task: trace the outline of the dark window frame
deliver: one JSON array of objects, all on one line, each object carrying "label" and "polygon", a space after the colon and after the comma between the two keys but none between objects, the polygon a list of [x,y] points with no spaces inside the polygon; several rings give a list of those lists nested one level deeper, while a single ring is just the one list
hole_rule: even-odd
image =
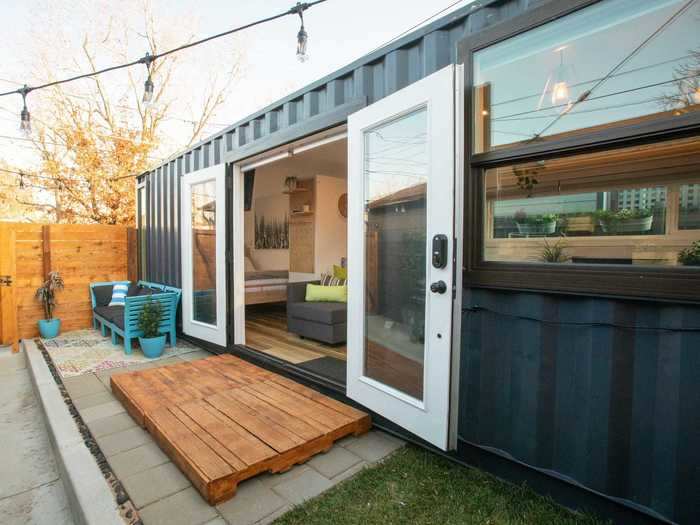
[{"label": "dark window frame", "polygon": [[476,154],[472,153],[472,87],[473,55],[477,51],[561,18],[573,12],[604,0],[566,0],[545,5],[484,30],[461,41],[458,46],[458,62],[464,64],[465,105],[464,110],[465,149],[464,154],[464,211],[463,218],[464,244],[463,284],[467,287],[481,287],[543,292],[571,293],[581,295],[695,302],[700,302],[700,273],[697,269],[678,267],[622,267],[612,264],[591,265],[574,263],[560,266],[537,263],[484,261],[483,256],[484,206],[483,197],[483,183],[486,169],[522,162],[548,159],[652,143],[690,136],[700,135],[700,112],[689,113],[681,116],[663,117],[636,124],[620,124],[560,139],[553,139]]}]

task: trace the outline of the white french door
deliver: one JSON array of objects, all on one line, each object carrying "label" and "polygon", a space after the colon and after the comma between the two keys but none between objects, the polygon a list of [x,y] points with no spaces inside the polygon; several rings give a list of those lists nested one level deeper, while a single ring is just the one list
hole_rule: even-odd
[{"label": "white french door", "polygon": [[455,186],[455,100],[462,82],[456,82],[454,66],[449,66],[351,115],[348,121],[348,219],[349,251],[347,396],[440,448],[447,450],[450,402],[454,254]]},{"label": "white french door", "polygon": [[183,177],[181,197],[182,226],[182,282],[183,330],[185,334],[222,346],[226,345],[225,218],[225,163],[188,174]]}]

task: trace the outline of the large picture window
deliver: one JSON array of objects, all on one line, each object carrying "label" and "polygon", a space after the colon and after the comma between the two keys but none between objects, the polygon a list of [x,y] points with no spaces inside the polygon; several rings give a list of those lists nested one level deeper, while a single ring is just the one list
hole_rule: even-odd
[{"label": "large picture window", "polygon": [[546,4],[528,15],[497,26],[460,44],[460,57],[468,65],[469,105],[465,228],[471,231],[465,258],[465,281],[472,285],[695,300],[700,296],[700,3],[683,0],[576,0]]},{"label": "large picture window", "polygon": [[536,162],[520,163],[486,170],[484,189],[484,259],[488,261],[513,261],[555,263],[665,265],[683,264],[682,252],[700,237],[700,139],[692,138]]},{"label": "large picture window", "polygon": [[473,92],[474,120],[473,150],[479,153],[509,145],[603,127],[614,122],[634,123],[700,109],[700,3],[688,4],[688,0],[606,0],[474,53]]}]

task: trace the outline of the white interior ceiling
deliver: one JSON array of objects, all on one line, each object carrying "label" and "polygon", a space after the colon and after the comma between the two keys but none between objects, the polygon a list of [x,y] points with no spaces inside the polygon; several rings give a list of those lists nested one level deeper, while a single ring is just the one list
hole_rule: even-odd
[{"label": "white interior ceiling", "polygon": [[347,139],[342,139],[320,146],[272,163],[256,168],[256,176],[263,176],[268,173],[284,171],[287,176],[294,176],[300,179],[310,178],[317,174],[341,178],[347,178]]}]

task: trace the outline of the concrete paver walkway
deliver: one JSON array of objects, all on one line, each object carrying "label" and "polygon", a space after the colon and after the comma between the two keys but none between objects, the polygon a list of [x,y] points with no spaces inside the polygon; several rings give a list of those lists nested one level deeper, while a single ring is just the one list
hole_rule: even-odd
[{"label": "concrete paver walkway", "polygon": [[24,353],[12,354],[6,349],[0,349],[0,520],[4,524],[32,524],[71,525],[73,521],[47,432],[41,407],[34,393]]},{"label": "concrete paver walkway", "polygon": [[315,456],[305,464],[296,466],[284,474],[264,474],[241,483],[235,496],[230,501],[212,507],[201,497],[188,480],[160,449],[147,432],[138,427],[111,393],[109,383],[110,376],[115,373],[164,365],[211,356],[206,351],[198,351],[151,363],[64,379],[64,383],[76,407],[95,438],[115,473],[126,489],[132,501],[136,506],[145,525],[212,524],[258,525],[271,522],[295,505],[315,496],[356,473],[364,467],[381,459],[403,445],[402,441],[381,432],[373,431],[358,438],[348,437],[337,443],[328,453]]}]

